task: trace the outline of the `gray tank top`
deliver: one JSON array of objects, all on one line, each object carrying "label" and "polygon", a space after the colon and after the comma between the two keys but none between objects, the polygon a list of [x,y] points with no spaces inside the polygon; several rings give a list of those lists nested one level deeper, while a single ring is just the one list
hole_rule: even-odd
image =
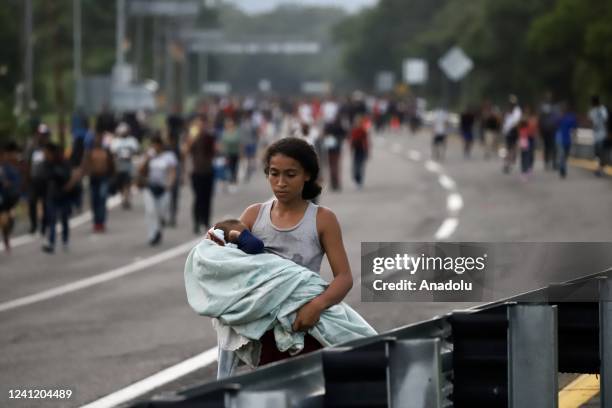
[{"label": "gray tank top", "polygon": [[295,262],[315,272],[320,272],[320,267],[324,253],[319,240],[316,223],[316,218],[318,206],[310,202],[301,221],[295,226],[288,228],[279,228],[273,225],[271,219],[270,215],[274,198],[262,204],[252,229],[252,233],[264,242],[264,250]]}]

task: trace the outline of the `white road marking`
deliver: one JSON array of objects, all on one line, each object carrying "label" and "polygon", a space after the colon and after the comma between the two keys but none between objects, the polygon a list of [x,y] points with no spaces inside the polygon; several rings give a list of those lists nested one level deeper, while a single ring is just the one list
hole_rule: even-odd
[{"label": "white road marking", "polygon": [[217,361],[217,346],[202,353],[157,373],[149,377],[130,385],[129,386],[81,407],[82,408],[110,408],[127,402],[172,381],[184,376],[203,367],[205,367]]},{"label": "white road marking", "polygon": [[[37,234],[27,234],[11,239],[11,247],[13,248],[17,247],[34,242],[38,241]],[[69,220],[69,227],[74,228],[84,224],[88,222],[92,219],[92,214],[91,210],[89,210],[75,217],[74,217]],[[107,203],[107,207],[109,210],[114,208],[118,206],[121,202],[121,195],[116,195],[108,199]],[[0,252],[5,252],[5,246],[0,247]]]},{"label": "white road marking", "polygon": [[446,239],[452,235],[456,229],[458,225],[458,218],[448,218],[444,220],[444,221],[436,232],[435,237],[436,240],[441,240]]},{"label": "white road marking", "polygon": [[453,179],[444,174],[440,175],[438,180],[442,187],[448,190],[453,190],[456,188],[456,184]]},{"label": "white road marking", "polygon": [[427,160],[425,163],[425,167],[428,171],[436,173],[440,173],[442,169],[439,163],[436,162],[431,160]]},{"label": "white road marking", "polygon": [[422,154],[418,151],[414,150],[410,150],[407,155],[408,155],[408,158],[414,161],[420,161],[422,156]]},{"label": "white road marking", "polygon": [[152,256],[94,276],[73,282],[34,294],[9,301],[0,304],[0,313],[10,310],[29,305],[60,296],[83,289],[121,277],[144,269],[148,267],[171,259],[187,252],[201,240],[196,239],[189,242],[177,246]]},{"label": "white road marking", "polygon": [[451,214],[455,214],[463,208],[463,201],[461,196],[457,193],[453,193],[447,196],[447,209]]}]

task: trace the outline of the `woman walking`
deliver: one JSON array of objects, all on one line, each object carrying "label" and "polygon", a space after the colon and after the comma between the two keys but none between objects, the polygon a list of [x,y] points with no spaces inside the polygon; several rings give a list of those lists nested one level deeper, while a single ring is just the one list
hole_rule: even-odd
[{"label": "woman walking", "polygon": [[146,180],[143,194],[143,198],[145,206],[145,214],[148,231],[148,239],[149,245],[154,246],[162,242],[162,227],[166,224],[169,208],[171,188],[176,180],[176,170],[178,162],[175,153],[169,150],[164,150],[164,143],[159,135],[152,138],[151,144],[152,148],[148,153],[148,157],[141,167],[141,176]]},{"label": "woman walking", "polygon": [[[274,197],[267,202],[250,205],[241,215],[240,220],[258,237],[264,242],[266,252],[273,253],[288,259],[313,271],[318,272],[324,255],[326,255],[334,277],[328,288],[320,295],[299,309],[293,325],[293,331],[307,331],[317,323],[322,312],[329,307],[342,301],[352,287],[353,281],[350,267],[342,239],[340,224],[331,209],[316,205],[311,201],[321,193],[321,187],[317,182],[320,168],[317,156],[313,148],[306,141],[291,137],[279,140],[268,147],[263,160],[265,173]],[[288,353],[280,352],[276,347],[273,331],[267,331],[261,339],[262,349],[259,365],[261,365],[291,357]],[[237,359],[234,354],[221,349],[219,359],[219,378],[231,375],[237,363]],[[306,335],[303,353],[322,348],[311,335]]]}]

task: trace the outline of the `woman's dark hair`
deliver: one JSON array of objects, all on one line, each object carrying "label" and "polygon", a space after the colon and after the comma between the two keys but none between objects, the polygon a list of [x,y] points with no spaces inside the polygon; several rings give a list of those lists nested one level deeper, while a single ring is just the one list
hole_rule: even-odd
[{"label": "woman's dark hair", "polygon": [[161,132],[157,131],[155,131],[155,132],[151,138],[150,141],[151,145],[158,144],[163,146],[164,144],[163,138],[162,137]]},{"label": "woman's dark hair", "polygon": [[267,176],[269,172],[269,166],[271,157],[277,154],[281,154],[291,158],[299,162],[307,174],[311,177],[304,185],[302,193],[302,199],[309,200],[316,198],[320,194],[322,189],[317,180],[320,172],[318,157],[313,147],[305,141],[299,138],[292,137],[288,137],[279,140],[269,146],[266,151],[263,159],[264,171]]}]

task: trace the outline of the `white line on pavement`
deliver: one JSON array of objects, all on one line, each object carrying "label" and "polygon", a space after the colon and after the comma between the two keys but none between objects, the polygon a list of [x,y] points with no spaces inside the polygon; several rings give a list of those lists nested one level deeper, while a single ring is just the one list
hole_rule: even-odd
[{"label": "white line on pavement", "polygon": [[451,193],[447,198],[447,209],[451,214],[455,214],[463,208],[463,201],[461,196],[457,193]]},{"label": "white line on pavement", "polygon": [[172,381],[188,374],[196,370],[214,363],[217,359],[217,346],[202,353],[157,373],[109,395],[81,407],[82,408],[110,408],[129,401]]},{"label": "white line on pavement", "polygon": [[421,160],[422,154],[418,151],[414,150],[410,150],[408,153],[408,158],[414,161],[418,161]]},{"label": "white line on pavement", "polygon": [[436,162],[431,160],[427,160],[425,163],[425,167],[428,171],[436,173],[438,173],[442,171],[440,164]]},{"label": "white line on pavement", "polygon": [[454,190],[456,187],[456,183],[451,178],[444,174],[440,175],[438,180],[442,187],[448,190]]},{"label": "white line on pavement", "polygon": [[[88,222],[92,219],[92,214],[91,210],[89,210],[69,220],[69,227],[74,228],[79,226]],[[25,234],[27,235],[22,235],[11,240],[11,247],[13,248],[37,241],[36,234]],[[107,203],[107,207],[109,210],[114,208],[118,206],[121,202],[121,195],[116,195],[108,199]],[[5,252],[5,246],[0,247],[0,252]]]},{"label": "white line on pavement", "polygon": [[435,239],[438,240],[446,239],[452,235],[456,229],[458,225],[458,218],[446,218],[437,231],[435,235]]},{"label": "white line on pavement", "polygon": [[86,288],[118,278],[141,270],[153,265],[171,259],[188,251],[200,241],[200,239],[196,239],[189,242],[182,244],[150,257],[142,259],[112,270],[87,278],[31,295],[23,297],[6,302],[0,304],[0,313],[46,300]]}]

